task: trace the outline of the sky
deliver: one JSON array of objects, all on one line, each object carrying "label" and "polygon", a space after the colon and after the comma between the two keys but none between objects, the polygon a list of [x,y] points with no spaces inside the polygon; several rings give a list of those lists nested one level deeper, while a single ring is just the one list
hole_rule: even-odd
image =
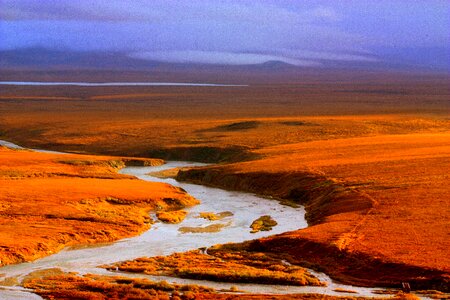
[{"label": "sky", "polygon": [[254,64],[276,60],[300,66],[319,66],[328,61],[357,62],[369,63],[398,60],[418,65],[448,67],[450,52],[450,0],[334,0],[330,1],[270,0],[222,0],[210,1],[193,0],[187,1],[151,0],[0,0],[0,50],[33,47],[40,47],[52,49],[88,51],[119,51],[136,58],[169,62],[187,62],[217,64]]}]

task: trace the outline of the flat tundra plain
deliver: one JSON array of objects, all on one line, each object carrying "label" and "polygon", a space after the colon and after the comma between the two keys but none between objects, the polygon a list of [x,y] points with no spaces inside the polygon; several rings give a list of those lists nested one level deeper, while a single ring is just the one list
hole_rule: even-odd
[{"label": "flat tundra plain", "polygon": [[[234,190],[247,191],[305,205],[309,227],[243,244],[240,249],[282,256],[292,262],[322,270],[334,278],[347,283],[369,286],[398,286],[403,282],[409,282],[417,289],[438,289],[448,291],[450,276],[450,205],[450,100],[448,77],[425,75],[421,77],[387,75],[357,80],[262,83],[255,82],[246,87],[71,87],[2,86],[0,93],[0,138],[27,147],[103,156],[61,158],[4,149],[0,150],[1,168],[0,214],[9,231],[2,230],[2,235],[24,234],[25,227],[37,220],[36,207],[40,207],[41,219],[54,213],[55,205],[76,200],[88,180],[104,180],[105,174],[114,179],[119,198],[130,198],[138,203],[134,209],[137,219],[162,200],[162,194],[175,193],[183,205],[193,205],[196,201],[180,191],[157,185],[153,187],[116,174],[109,161],[124,157],[156,158],[210,162],[209,166],[180,171],[177,179]],[[73,231],[77,243],[113,240],[126,236],[120,223],[128,224],[136,234],[145,228],[145,222],[131,225],[120,210],[109,208],[104,190],[92,189],[88,193],[103,204],[109,215],[117,215],[116,227],[105,229],[112,237],[99,235],[88,236]],[[5,235],[1,240],[2,249],[22,249],[22,261],[44,255],[37,244],[51,252],[73,242],[62,239],[60,243],[49,235],[42,234],[25,238],[13,245]],[[57,194],[39,181],[60,180],[69,186],[77,180],[78,191],[71,191],[57,199],[50,198]],[[132,186],[141,184],[153,195],[152,203],[142,204],[143,195],[132,195],[129,190]],[[79,214],[83,204],[78,203],[65,213],[77,215],[61,218],[83,227]],[[3,264],[21,261],[8,250],[0,258]],[[16,207],[17,203],[11,203],[11,194],[14,198],[28,209]],[[31,189],[25,190],[18,183],[18,178]],[[13,208],[24,214],[14,218]],[[53,225],[48,221],[41,224],[42,228]],[[43,200],[42,194],[49,195],[50,199]],[[37,247],[26,248],[31,243]]]}]

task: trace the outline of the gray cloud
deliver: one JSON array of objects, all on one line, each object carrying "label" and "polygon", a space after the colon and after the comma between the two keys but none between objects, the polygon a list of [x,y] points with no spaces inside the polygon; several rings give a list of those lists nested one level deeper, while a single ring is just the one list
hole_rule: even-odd
[{"label": "gray cloud", "polygon": [[318,7],[297,11],[289,10],[273,4],[241,1],[179,1],[145,0],[109,0],[92,1],[80,0],[76,1],[58,0],[43,1],[35,0],[1,0],[0,20],[72,20],[97,21],[113,21],[124,22],[128,21],[149,22],[167,21],[175,16],[181,20],[204,20],[227,21],[254,22],[261,24],[277,22],[290,23],[308,23],[318,21],[336,21],[340,19],[340,15],[330,7]]},{"label": "gray cloud", "polygon": [[131,21],[143,21],[150,22],[160,20],[165,15],[155,7],[141,7],[137,5],[139,1],[87,1],[83,0],[77,1],[48,1],[26,0],[1,0],[0,19],[11,21],[36,20],[52,20],[93,21],[122,22]]}]

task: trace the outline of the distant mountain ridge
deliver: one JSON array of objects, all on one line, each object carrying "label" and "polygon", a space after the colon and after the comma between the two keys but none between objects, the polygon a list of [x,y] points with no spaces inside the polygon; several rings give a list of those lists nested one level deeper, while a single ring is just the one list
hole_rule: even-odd
[{"label": "distant mountain ridge", "polygon": [[119,52],[99,52],[101,51],[90,52],[54,50],[42,48],[23,48],[25,49],[9,50],[0,51],[0,68],[35,68],[39,69],[43,68],[52,70],[59,69],[118,69],[141,70],[147,70],[159,65],[155,62],[145,61],[128,57],[124,54]]},{"label": "distant mountain ridge", "polygon": [[449,76],[450,72],[436,71],[432,69],[423,69],[406,66],[398,63],[389,63],[381,61],[372,62],[336,61],[327,60],[321,61],[322,66],[300,66],[292,65],[282,61],[270,60],[260,64],[246,65],[222,65],[191,63],[172,63],[153,61],[130,57],[127,53],[120,52],[96,51],[85,52],[66,50],[53,50],[42,48],[28,48],[22,49],[0,51],[0,81],[25,81],[104,82],[127,81],[203,83],[238,84],[244,84],[304,82],[322,82],[326,80],[352,82],[356,80],[367,80],[375,76],[386,79],[386,74],[391,73],[390,78],[397,79],[399,73],[419,76],[423,73]]},{"label": "distant mountain ridge", "polygon": [[226,70],[285,71],[289,71],[303,69],[344,69],[348,70],[357,69],[365,70],[408,69],[417,69],[417,66],[381,60],[374,62],[350,61],[326,60],[317,60],[322,66],[296,66],[282,61],[272,60],[260,64],[242,65],[223,65],[191,63],[173,63],[154,61],[136,58],[130,56],[126,53],[122,52],[102,51],[89,51],[55,50],[43,48],[22,48],[24,49],[4,50],[0,50],[0,69],[29,69],[62,70],[80,70],[84,69],[95,70],[112,70],[149,71],[157,69],[176,70],[184,70],[192,68],[199,69],[218,70]]}]

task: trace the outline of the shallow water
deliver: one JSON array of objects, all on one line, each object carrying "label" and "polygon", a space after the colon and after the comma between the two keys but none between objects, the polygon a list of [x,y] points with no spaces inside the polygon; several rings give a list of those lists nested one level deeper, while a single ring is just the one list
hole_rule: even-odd
[{"label": "shallow water", "polygon": [[[316,293],[334,295],[347,295],[332,290],[338,288],[358,292],[352,295],[377,297],[381,295],[371,293],[376,289],[357,287],[335,283],[326,274],[310,271],[321,280],[328,283],[328,287],[301,287],[253,284],[222,283],[200,280],[195,280],[107,271],[96,266],[103,265],[144,256],[166,255],[228,242],[239,242],[307,227],[307,223],[304,218],[305,212],[303,207],[295,208],[283,205],[276,201],[262,198],[252,194],[225,190],[186,183],[180,183],[173,179],[162,179],[146,175],[146,173],[177,167],[197,166],[203,164],[184,162],[169,162],[162,166],[152,167],[126,167],[119,173],[133,175],[143,180],[163,182],[178,186],[184,189],[190,194],[200,200],[201,204],[187,209],[189,213],[184,221],[179,224],[166,224],[158,222],[152,225],[151,229],[139,236],[118,241],[114,243],[70,250],[66,249],[58,253],[32,262],[2,267],[0,273],[7,277],[16,277],[20,279],[30,272],[37,270],[57,267],[67,271],[74,271],[83,274],[87,273],[123,275],[133,277],[144,277],[156,280],[165,280],[169,282],[186,283],[192,283],[209,286],[218,289],[229,289],[232,285],[241,290],[256,293]],[[279,223],[271,231],[252,234],[249,227],[253,220],[263,215],[270,215]],[[205,226],[218,223],[227,225],[219,233],[182,233],[177,230],[181,227]],[[230,210],[234,215],[217,221],[210,221],[198,218],[199,212],[213,212],[217,213]],[[22,292],[15,290],[0,290],[0,299],[32,299],[30,298],[19,298]],[[157,219],[152,214],[152,219]]]},{"label": "shallow water", "polygon": [[10,142],[2,140],[0,140],[0,146],[4,146],[12,149],[26,149],[22,147]]},{"label": "shallow water", "polygon": [[[24,150],[28,149],[7,141],[1,140],[0,141],[0,146],[4,146],[13,149]],[[55,151],[49,150],[33,149],[29,149],[31,150],[43,153],[62,154],[66,155],[67,153]]]},{"label": "shallow water", "polygon": [[187,83],[165,82],[96,82],[36,82],[14,81],[0,81],[0,85],[40,86],[82,86],[86,87],[105,86],[188,86],[221,87],[236,87],[249,86],[247,85],[223,84],[201,83]]}]

